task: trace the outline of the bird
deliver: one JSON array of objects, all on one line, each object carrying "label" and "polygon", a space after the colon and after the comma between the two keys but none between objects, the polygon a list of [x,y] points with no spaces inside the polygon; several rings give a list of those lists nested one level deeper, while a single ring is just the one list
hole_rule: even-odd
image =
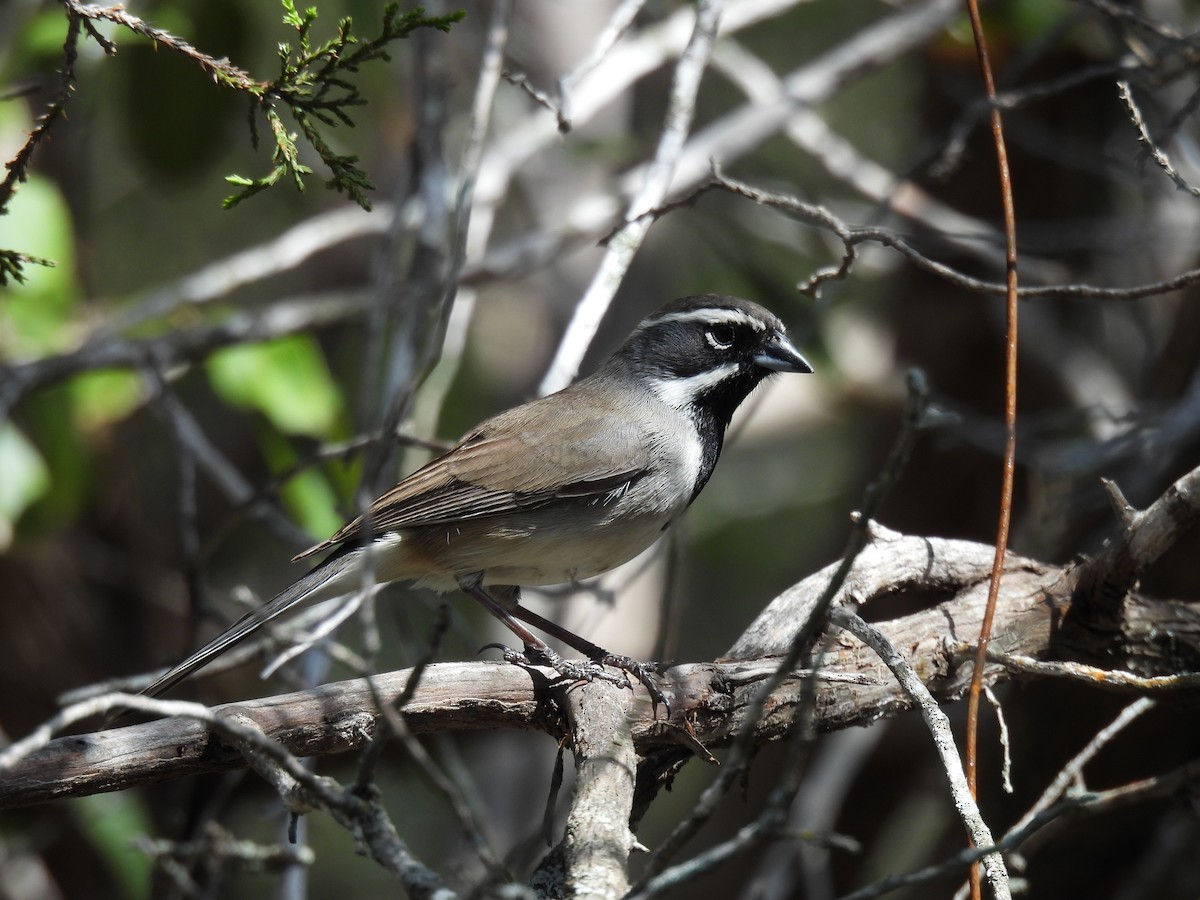
[{"label": "bird", "polygon": [[[404,582],[441,593],[459,589],[480,603],[524,643],[522,654],[498,644],[508,662],[546,664],[567,679],[588,680],[598,677],[628,686],[630,673],[647,687],[656,703],[663,697],[647,664],[611,653],[520,605],[520,588],[574,582],[606,572],[642,553],[678,520],[710,480],[734,411],[762,381],[777,373],[810,373],[814,370],[789,339],[782,321],[763,306],[745,299],[710,293],[684,297],[667,303],[639,323],[624,343],[592,374],[555,393],[512,408],[486,419],[440,456],[406,476],[332,536],[294,557],[295,562],[330,553],[299,579],[153,681],[141,694],[157,697],[292,607],[352,594],[362,588],[365,565],[376,583]],[[583,663],[564,659],[528,626],[559,639],[588,658]]]}]

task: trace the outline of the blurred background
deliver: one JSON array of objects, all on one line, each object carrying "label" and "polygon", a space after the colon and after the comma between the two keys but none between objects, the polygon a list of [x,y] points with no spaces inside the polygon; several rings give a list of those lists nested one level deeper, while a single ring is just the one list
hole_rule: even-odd
[{"label": "blurred background", "polygon": [[[690,5],[649,1],[595,67],[582,70],[622,3],[516,2],[475,188],[462,265],[455,262],[453,215],[492,4],[473,4],[450,32],[420,31],[353,75],[365,103],[323,138],[359,163],[374,183],[369,214],[333,190],[315,153],[304,193],[285,181],[227,211],[228,174],[258,177],[270,171],[270,145],[251,142],[246,98],[218,85],[192,61],[107,23],[116,54],[82,40],[66,117],[41,144],[0,226],[0,246],[56,261],[0,292],[0,728],[13,740],[50,716],[64,691],[168,665],[300,573],[287,559],[357,512],[356,490],[380,490],[429,456],[403,440],[370,441],[397,415],[403,436],[449,442],[484,416],[533,397],[660,139],[676,59],[693,25]],[[1003,300],[926,272],[892,249],[864,243],[850,272],[811,297],[796,288],[844,253],[834,235],[745,198],[711,190],[657,218],[586,351],[586,373],[646,314],[669,298],[714,290],[754,299],[780,314],[817,374],[775,379],[746,405],[710,485],[669,541],[593,586],[528,595],[530,605],[618,653],[691,662],[717,658],[776,593],[839,557],[855,509],[900,428],[906,369],[921,367],[949,424],[925,436],[879,518],[903,532],[992,541],[998,506],[1003,397]],[[966,276],[1003,281],[1000,199],[974,44],[958,3],[730,1],[670,197],[687,197],[709,180],[710,157],[733,179],[825,208],[850,226],[877,227]],[[998,76],[1015,187],[1023,285],[1129,288],[1174,278],[1197,265],[1196,5],[1016,0],[988,5],[986,28]],[[1186,283],[1123,296],[1040,296],[1022,302],[1015,552],[1056,563],[1093,551],[1116,528],[1099,480],[1112,477],[1139,508],[1197,463],[1200,425],[1196,291]],[[770,844],[686,890],[688,897],[833,897],[881,876],[938,861],[965,843],[925,728],[908,716],[820,740],[793,821],[837,829],[863,844],[857,855]],[[184,896],[131,842],[138,833],[180,839],[217,820],[239,837],[279,841],[282,816],[267,786],[244,773],[56,804],[0,816],[0,896],[18,898]],[[1028,853],[1028,897],[1200,897],[1200,833],[1194,801],[1174,797],[1079,822]],[[1002,793],[993,717],[984,717],[981,805],[998,828],[1017,820],[1063,764],[1128,702],[1069,685],[1041,683],[1001,691],[1012,735],[1014,794]],[[481,808],[494,845],[519,875],[545,853],[539,830],[556,747],[544,734],[487,734],[430,740],[430,750]],[[0,5],[0,152],[10,161],[59,87],[67,20],[59,3],[12,0]],[[278,72],[277,43],[297,41],[277,4],[217,0],[128,3],[127,11],[264,80]],[[397,747],[380,774],[392,815],[415,852],[461,888],[484,874],[441,802]],[[1088,768],[1089,783],[1108,786],[1168,769],[1200,753],[1195,715],[1169,706],[1147,715]],[[308,896],[394,896],[395,885],[330,821],[310,816]],[[425,646],[438,600],[399,585],[380,599],[381,669],[404,667]],[[736,830],[763,802],[782,754],[770,747],[700,840],[705,846]],[[291,689],[297,670],[263,684],[253,664],[191,681],[176,694],[212,703]],[[649,812],[638,838],[652,848],[693,804],[712,771],[694,762]],[[287,875],[196,867],[202,897],[287,896]],[[476,605],[456,595],[441,659],[466,660],[500,633]],[[1145,592],[1185,600],[1198,596],[1194,538],[1147,574]],[[346,15],[363,38],[376,34],[383,6],[367,0],[323,0],[313,38],[327,39]],[[518,78],[554,100],[565,77],[572,129],[563,134]],[[1151,157],[1116,83],[1124,80],[1145,128],[1176,169],[1174,181]],[[959,880],[944,883],[893,896],[951,896]],[[354,762],[323,759],[318,770],[345,779]],[[338,636],[357,647],[353,621]],[[350,677],[336,662],[321,678]]]}]

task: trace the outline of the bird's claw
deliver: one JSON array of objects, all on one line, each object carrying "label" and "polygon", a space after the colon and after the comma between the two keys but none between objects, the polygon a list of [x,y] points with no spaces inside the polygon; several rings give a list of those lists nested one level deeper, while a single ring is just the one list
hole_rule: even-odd
[{"label": "bird's claw", "polygon": [[[670,716],[670,705],[654,677],[658,664],[640,662],[627,656],[604,653],[586,661],[566,660],[549,647],[527,646],[523,653],[499,643],[491,643],[480,649],[499,649],[505,662],[523,666],[531,664],[551,668],[565,679],[577,682],[590,682],[600,680],[622,688],[633,690],[630,674],[646,688],[656,714],[658,704],[662,704]],[[610,672],[606,667],[617,669],[617,674]]]},{"label": "bird's claw", "polygon": [[659,702],[665,707],[669,719],[671,709],[670,704],[658,684],[657,680],[654,676],[659,667],[657,663],[637,661],[628,656],[606,653],[593,661],[599,664],[615,668],[625,673],[625,685],[631,687],[627,675],[632,675],[645,687],[652,701],[652,706],[655,716]]},{"label": "bird's claw", "polygon": [[563,659],[558,653],[548,647],[537,647],[527,646],[523,654],[509,649],[505,653],[505,659],[510,662],[543,665],[553,669],[562,677],[572,681],[590,682],[600,680],[625,688],[633,688],[624,672],[615,675],[605,670],[603,663],[597,660],[577,661]]}]

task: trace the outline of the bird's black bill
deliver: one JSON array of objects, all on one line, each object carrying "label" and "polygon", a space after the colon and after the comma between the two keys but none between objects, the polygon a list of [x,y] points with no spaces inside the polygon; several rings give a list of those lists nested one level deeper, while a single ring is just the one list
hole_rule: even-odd
[{"label": "bird's black bill", "polygon": [[777,334],[764,344],[755,357],[755,363],[759,366],[774,371],[796,373],[811,373],[815,370],[783,334]]}]

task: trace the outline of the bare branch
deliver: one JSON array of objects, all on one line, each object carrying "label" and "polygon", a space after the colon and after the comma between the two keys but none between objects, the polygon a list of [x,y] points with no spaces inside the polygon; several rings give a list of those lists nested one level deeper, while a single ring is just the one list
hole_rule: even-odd
[{"label": "bare branch", "polygon": [[181,308],[189,306],[201,307],[228,296],[238,289],[295,269],[315,255],[349,241],[382,234],[386,230],[391,210],[387,204],[376,204],[371,214],[357,206],[343,206],[315,215],[288,228],[275,237],[208,264],[191,274],[153,289],[129,306],[120,305],[109,320],[92,337],[92,341],[107,340],[152,321],[169,318]]},{"label": "bare branch", "polygon": [[[1147,677],[1120,670],[1105,669],[1073,661],[1039,660],[1029,656],[989,651],[988,661],[1002,665],[1012,674],[1030,678],[1052,678],[1081,682],[1101,689],[1129,693],[1167,693],[1200,689],[1200,673],[1181,673]],[[969,645],[959,645],[964,653],[968,651]]]},{"label": "bare branch", "polygon": [[[988,847],[994,844],[990,830],[982,818],[963,768],[948,718],[929,691],[902,656],[879,629],[865,622],[856,614],[837,608],[830,611],[831,621],[863,641],[877,653],[915,703],[932,734],[944,770],[950,783],[953,800],[974,845],[978,847]],[[984,870],[993,894],[998,898],[1011,898],[1007,870],[1001,854],[993,852],[983,856]]]},{"label": "bare branch", "polygon": [[[708,176],[712,160],[717,159],[727,166],[785,127],[797,107],[814,106],[827,99],[850,79],[879,68],[909,52],[943,29],[960,10],[960,4],[952,0],[930,0],[926,3],[907,7],[857,32],[852,37],[782,78],[787,93],[773,102],[740,107],[697,132],[689,142],[680,161],[671,186],[671,193],[682,193],[702,183]],[[640,178],[640,170],[633,170],[626,179]]]},{"label": "bare branch", "polygon": [[75,351],[0,368],[0,420],[5,419],[16,402],[27,393],[85,372],[109,368],[139,369],[149,357],[165,368],[200,362],[215,350],[236,344],[263,341],[322,328],[361,314],[370,298],[362,292],[334,292],[283,298],[262,309],[250,309],[231,315],[219,323],[174,331],[154,338],[93,340]]},{"label": "bare branch", "polygon": [[1092,759],[1123,730],[1140,716],[1157,705],[1150,697],[1142,697],[1132,703],[1121,712],[1114,721],[1097,733],[1087,745],[1066,764],[1032,807],[1013,827],[1011,831],[1020,832],[1029,826],[1037,816],[1064,797],[1071,786],[1076,783],[1087,763]]},{"label": "bare branch", "polygon": [[[241,761],[195,721],[166,720],[54,740],[54,734],[90,716],[126,705],[135,710],[207,721],[207,716],[192,715],[201,706],[152,707],[134,695],[108,694],[75,704],[0,754],[0,806],[34,803],[57,796],[101,792],[169,778],[239,767]],[[428,668],[412,700],[402,711],[413,734],[500,728],[559,730],[542,705],[544,688],[557,676],[550,670],[534,669],[536,684],[525,670],[504,663],[439,663]],[[288,694],[215,706],[212,716],[235,710],[252,716],[260,730],[298,756],[341,752],[363,746],[374,732],[379,716],[373,692],[361,678]],[[667,677],[670,690],[680,703],[679,712],[718,703],[728,711],[693,726],[693,739],[719,746],[743,721],[751,697],[775,667],[771,662],[693,664],[672,669]],[[655,716],[648,694],[638,688],[633,738],[640,748],[678,745],[682,724],[670,724]],[[800,671],[787,679],[776,699],[777,707],[757,725],[763,740],[784,734],[796,702],[795,686],[809,674]],[[408,670],[374,675],[375,692],[381,701],[392,705],[408,682]],[[870,671],[823,674],[822,683],[869,687],[877,683]],[[848,696],[840,706],[840,714],[855,714]]]},{"label": "bare branch", "polygon": [[965,850],[944,861],[910,873],[888,876],[844,896],[839,900],[871,900],[901,888],[925,883],[955,872],[993,853],[1007,853],[1015,850],[1049,824],[1082,814],[1094,814],[1131,805],[1171,794],[1200,779],[1200,761],[1194,761],[1163,774],[1103,791],[1078,793],[1043,811],[1022,827],[1011,830],[993,846]]},{"label": "bare branch", "polygon": [[1140,108],[1133,97],[1131,85],[1128,80],[1117,81],[1118,95],[1129,111],[1130,117],[1139,135],[1139,139],[1155,162],[1177,187],[1195,197],[1200,198],[1200,189],[1190,184],[1176,169],[1165,150],[1157,143],[1151,135]]},{"label": "bare branch", "polygon": [[645,169],[641,187],[629,205],[623,225],[608,243],[606,252],[587,291],[577,306],[571,321],[539,389],[541,394],[549,394],[562,388],[572,381],[608,307],[653,221],[651,211],[663,201],[671,184],[693,118],[701,78],[711,55],[723,8],[723,0],[702,0],[698,3],[693,34],[677,65],[663,130],[660,136],[654,159]]},{"label": "bare branch", "polygon": [[1100,617],[1110,617],[1115,614],[1126,593],[1132,588],[1139,574],[1177,542],[1181,534],[1200,520],[1200,466],[1177,479],[1148,509],[1130,515],[1119,537],[1107,541],[1099,554],[1078,566],[1073,576],[1076,584],[1075,601],[1070,617],[1082,622],[1091,622]]},{"label": "bare branch", "polygon": [[598,37],[589,55],[570,72],[559,79],[557,85],[559,101],[557,112],[559,132],[566,133],[572,128],[572,99],[571,95],[574,85],[598,66],[632,25],[637,15],[645,4],[645,0],[623,0],[617,8],[608,24]]},{"label": "bare branch", "polygon": [[565,708],[577,773],[577,785],[566,824],[564,837],[538,868],[530,882],[543,896],[566,896],[581,888],[592,897],[621,897],[628,888],[628,859],[637,842],[629,823],[633,800],[637,754],[630,730],[634,719],[634,694],[629,690],[598,680],[579,689],[566,691]]}]

